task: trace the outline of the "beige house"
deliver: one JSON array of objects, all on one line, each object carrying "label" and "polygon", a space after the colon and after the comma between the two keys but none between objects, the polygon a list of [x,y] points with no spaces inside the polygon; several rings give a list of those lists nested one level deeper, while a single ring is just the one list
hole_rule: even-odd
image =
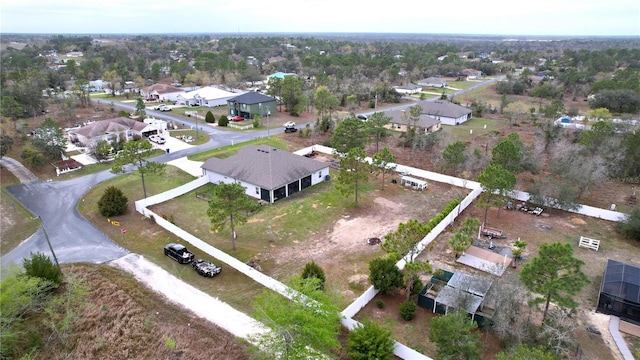
[{"label": "beige house", "polygon": [[398,110],[383,113],[386,116],[391,117],[389,124],[385,125],[385,128],[401,132],[406,132],[409,126],[414,126],[418,128],[420,133],[428,134],[440,130],[441,126],[441,122],[435,118],[424,114],[420,114],[418,121],[414,124],[410,119],[408,111]]},{"label": "beige house", "polygon": [[117,118],[98,121],[84,126],[79,129],[69,132],[70,142],[79,144],[85,147],[92,147],[102,140],[112,143],[121,139],[125,141],[131,140],[136,136],[143,138],[158,133],[158,128],[155,126],[123,117]]},{"label": "beige house", "polygon": [[169,85],[165,84],[153,84],[153,85],[146,87],[142,90],[142,96],[146,99],[153,99],[159,101],[166,101],[175,102],[180,94],[184,94],[185,92],[183,89]]}]

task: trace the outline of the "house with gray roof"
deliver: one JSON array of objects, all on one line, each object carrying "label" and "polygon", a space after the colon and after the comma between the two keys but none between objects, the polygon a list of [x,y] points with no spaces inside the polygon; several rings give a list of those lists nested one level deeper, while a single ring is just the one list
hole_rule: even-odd
[{"label": "house with gray roof", "polygon": [[91,123],[76,130],[69,132],[70,141],[74,143],[78,143],[86,147],[90,147],[94,146],[99,142],[104,140],[111,143],[122,140],[129,141],[138,136],[143,138],[159,132],[159,130],[156,126],[149,124],[122,117],[117,118],[102,120]]},{"label": "house with gray roof", "polygon": [[254,91],[250,91],[241,95],[231,98],[227,100],[229,115],[229,117],[241,116],[247,119],[252,119],[254,115],[258,115],[261,117],[265,117],[271,114],[276,114],[276,99],[272,97]]},{"label": "house with gray roof", "polygon": [[271,203],[290,196],[306,188],[329,180],[329,168],[328,164],[266,145],[249,145],[240,149],[236,155],[223,159],[212,157],[205,161],[201,167],[203,171],[203,176],[207,176],[211,183],[239,183],[245,188],[245,192],[248,196]]},{"label": "house with gray roof", "polygon": [[395,87],[396,92],[403,94],[414,94],[419,93],[422,91],[422,87],[416,85],[411,83],[408,84]]},{"label": "house with gray roof", "polygon": [[443,124],[448,125],[459,125],[471,119],[472,115],[472,110],[445,100],[437,100],[433,101],[425,100],[426,101],[421,101],[416,104],[422,107],[422,114],[428,115],[438,120]]},{"label": "house with gray roof", "polygon": [[384,115],[389,117],[392,119],[384,127],[391,130],[403,132],[406,132],[411,125],[418,129],[418,133],[425,134],[431,133],[440,130],[441,121],[435,118],[425,114],[420,114],[419,118],[415,121],[410,119],[408,111],[400,110],[391,111],[385,112]]},{"label": "house with gray roof", "polygon": [[430,87],[434,87],[443,88],[447,86],[446,80],[444,78],[434,77],[427,77],[429,78],[419,80],[417,81],[417,85],[421,86]]}]

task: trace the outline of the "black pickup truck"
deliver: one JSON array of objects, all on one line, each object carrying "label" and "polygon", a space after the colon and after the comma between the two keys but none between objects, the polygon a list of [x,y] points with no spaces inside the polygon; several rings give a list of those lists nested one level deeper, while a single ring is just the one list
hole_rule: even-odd
[{"label": "black pickup truck", "polygon": [[181,264],[187,264],[193,261],[194,255],[192,252],[188,251],[186,247],[180,244],[170,243],[165,246],[164,250],[164,254],[169,257]]}]

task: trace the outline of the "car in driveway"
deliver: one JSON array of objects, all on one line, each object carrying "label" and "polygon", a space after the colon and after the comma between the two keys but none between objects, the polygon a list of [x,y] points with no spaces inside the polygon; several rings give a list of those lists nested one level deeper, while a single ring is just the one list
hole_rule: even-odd
[{"label": "car in driveway", "polygon": [[164,104],[157,105],[159,106],[154,107],[154,110],[163,111],[161,112],[171,111],[171,109],[168,105]]},{"label": "car in driveway", "polygon": [[217,275],[221,272],[221,267],[216,265],[210,261],[206,261],[202,259],[197,260],[192,262],[191,265],[193,269],[197,271],[199,275],[206,277],[213,277]]},{"label": "car in driveway", "polygon": [[180,244],[172,243],[168,243],[164,248],[164,254],[169,257],[181,264],[187,264],[192,262],[194,258],[194,254],[191,252],[184,246]]},{"label": "car in driveway", "polygon": [[165,144],[166,142],[166,141],[162,136],[158,135],[151,135],[149,138],[150,141],[159,144]]},{"label": "car in driveway", "polygon": [[359,114],[361,115],[357,115],[356,117],[361,120],[363,121],[367,121],[368,119],[366,115]]},{"label": "car in driveway", "polygon": [[244,117],[240,116],[234,116],[231,120],[234,122],[238,122],[246,120]]}]

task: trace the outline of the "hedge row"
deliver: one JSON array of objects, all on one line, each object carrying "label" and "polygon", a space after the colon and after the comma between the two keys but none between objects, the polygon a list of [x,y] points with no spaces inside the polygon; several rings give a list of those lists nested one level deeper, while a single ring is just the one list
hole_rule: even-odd
[{"label": "hedge row", "polygon": [[460,202],[460,198],[454,198],[441,212],[431,219],[427,225],[426,226],[426,231],[425,235],[432,231],[434,227],[442,221]]}]

